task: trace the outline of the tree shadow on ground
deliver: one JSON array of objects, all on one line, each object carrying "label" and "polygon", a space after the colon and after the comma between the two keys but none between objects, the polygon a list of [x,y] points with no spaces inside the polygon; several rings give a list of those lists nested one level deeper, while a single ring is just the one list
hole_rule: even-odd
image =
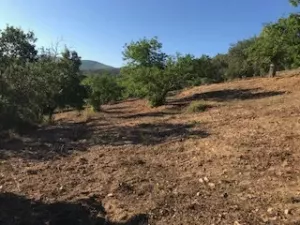
[{"label": "tree shadow on ground", "polygon": [[281,95],[285,94],[285,92],[283,91],[262,91],[258,88],[254,89],[227,89],[215,91],[205,92],[201,93],[197,93],[191,96],[184,98],[176,100],[170,101],[168,104],[172,106],[179,107],[183,107],[187,106],[190,102],[198,100],[205,100],[221,102],[228,101],[238,100],[242,100],[259,99],[264,98]]},{"label": "tree shadow on ground", "polygon": [[6,158],[12,156],[16,156],[24,158],[39,160],[47,160],[52,159],[56,157],[68,155],[75,151],[83,151],[87,150],[88,146],[86,143],[87,139],[91,138],[92,133],[86,123],[64,122],[66,123],[60,123],[55,125],[43,126],[35,130],[28,131],[24,134],[18,135],[14,134],[15,136],[13,137],[3,134],[0,139],[0,158]]},{"label": "tree shadow on ground", "polygon": [[141,113],[128,115],[122,116],[118,116],[118,118],[123,119],[136,119],[146,117],[162,117],[168,115],[174,115],[177,113],[175,112],[165,112],[161,111],[159,112],[155,112]]},{"label": "tree shadow on ground", "polygon": [[112,222],[105,219],[106,212],[100,201],[93,197],[75,202],[66,202],[44,203],[44,202],[26,198],[26,197],[10,193],[0,193],[0,224],[7,225],[39,225],[43,224],[56,225],[148,225],[148,216],[144,214],[139,214],[134,216],[125,222]]},{"label": "tree shadow on ground", "polygon": [[132,126],[113,125],[99,120],[92,123],[75,123],[70,122],[46,127],[42,127],[35,131],[29,132],[21,136],[11,137],[1,137],[0,142],[0,159],[7,159],[11,157],[18,157],[31,160],[46,161],[55,159],[73,154],[79,151],[85,151],[94,146],[104,146],[102,145],[118,146],[131,144],[132,145],[147,145],[145,146],[160,144],[165,142],[183,140],[189,138],[206,138],[209,134],[203,130],[199,129],[199,125],[191,124],[183,124],[179,123],[175,124],[167,123],[139,124]]},{"label": "tree shadow on ground", "polygon": [[179,123],[175,124],[167,123],[152,123],[154,124],[147,123],[139,124],[135,126],[127,126],[111,127],[110,129],[106,129],[106,132],[102,132],[98,130],[95,130],[95,134],[92,141],[96,145],[107,145],[118,146],[127,144],[142,145],[147,145],[145,146],[160,144],[165,142],[174,141],[180,141],[184,140],[188,138],[205,138],[209,136],[208,132],[199,129],[199,127],[192,124],[183,124]]}]

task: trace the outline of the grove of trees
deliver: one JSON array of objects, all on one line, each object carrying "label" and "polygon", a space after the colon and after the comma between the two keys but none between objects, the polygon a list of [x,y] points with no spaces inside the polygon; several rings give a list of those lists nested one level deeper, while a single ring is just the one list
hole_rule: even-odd
[{"label": "grove of trees", "polygon": [[[270,75],[274,76],[278,70],[292,69],[300,67],[300,15],[296,13],[264,26],[260,34],[232,44],[226,54],[218,54],[213,57],[206,55],[197,57],[190,54],[184,55],[180,54],[170,55],[162,51],[162,44],[157,37],[145,38],[125,44],[123,54],[125,65],[121,68],[119,76],[103,73],[84,74],[80,71],[81,59],[77,52],[66,49],[61,53],[48,49],[43,48],[37,49],[36,44],[37,40],[33,32],[26,32],[20,28],[9,26],[0,31],[0,129],[15,128],[26,125],[40,123],[46,118],[50,120],[57,109],[72,108],[80,110],[89,105],[96,111],[101,110],[101,105],[111,102],[131,97],[147,98],[151,106],[155,107],[165,104],[168,92],[187,87],[231,80],[237,78]],[[295,6],[300,5],[300,0],[289,1]]]}]

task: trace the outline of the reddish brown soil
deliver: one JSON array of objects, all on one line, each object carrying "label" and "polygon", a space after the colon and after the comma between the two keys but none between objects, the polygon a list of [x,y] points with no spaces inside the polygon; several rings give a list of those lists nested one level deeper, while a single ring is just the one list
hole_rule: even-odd
[{"label": "reddish brown soil", "polygon": [[[19,135],[11,133],[1,137],[0,156],[0,224],[106,224],[103,219],[120,222],[107,224],[140,224],[136,222],[120,223],[135,215],[148,214],[150,224],[230,224],[234,225],[243,224],[300,224],[300,77],[290,74],[272,78],[263,78],[243,80],[222,84],[217,84],[185,90],[170,97],[166,106],[154,109],[149,108],[145,100],[131,100],[103,107],[103,112],[98,114],[69,112],[58,114],[54,125],[42,127],[38,130]],[[203,99],[213,106],[204,112],[189,114],[185,112],[185,108],[191,101]]]}]

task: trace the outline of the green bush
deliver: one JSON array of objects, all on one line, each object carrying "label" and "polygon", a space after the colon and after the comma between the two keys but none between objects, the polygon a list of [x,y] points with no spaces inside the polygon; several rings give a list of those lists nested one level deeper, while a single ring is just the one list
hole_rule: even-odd
[{"label": "green bush", "polygon": [[83,109],[85,93],[85,88],[80,84],[83,77],[79,69],[81,62],[80,58],[75,51],[71,52],[66,49],[61,55],[57,55],[48,50],[43,49],[38,52],[35,47],[36,39],[33,32],[25,33],[22,29],[11,26],[7,26],[4,30],[0,30],[0,125],[0,129],[18,128],[22,126],[32,125],[43,122],[44,115],[48,115],[50,119],[56,108],[70,107],[78,109]]},{"label": "green bush", "polygon": [[203,112],[207,110],[209,108],[211,108],[211,105],[206,103],[205,101],[201,101],[197,100],[199,101],[194,101],[190,103],[188,107],[186,108],[186,112],[189,113],[194,113]]},{"label": "green bush", "polygon": [[95,75],[89,76],[85,79],[84,79],[82,83],[87,89],[88,94],[87,103],[91,105],[92,109],[95,111],[100,111],[101,107],[101,105],[106,104],[110,102],[119,100],[121,97],[122,89],[120,85],[118,84],[117,79],[116,77],[108,74],[104,74],[102,75]]}]

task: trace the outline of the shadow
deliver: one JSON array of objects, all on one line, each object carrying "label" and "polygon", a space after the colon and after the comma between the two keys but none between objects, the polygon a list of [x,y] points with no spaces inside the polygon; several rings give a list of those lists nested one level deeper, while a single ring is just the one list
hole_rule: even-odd
[{"label": "shadow", "polygon": [[197,93],[189,97],[183,98],[178,100],[170,101],[168,104],[172,106],[179,107],[184,107],[188,105],[191,101],[200,100],[210,100],[220,102],[236,100],[240,100],[259,99],[264,98],[281,95],[285,93],[286,92],[280,91],[273,91],[261,92],[259,88],[255,89],[228,89],[216,91],[207,92],[201,93]]},{"label": "shadow", "polygon": [[61,123],[54,125],[41,127],[35,130],[32,130],[20,135],[20,136],[11,137],[7,135],[2,136],[0,140],[0,158],[4,159],[12,156],[16,156],[29,159],[42,160],[48,160],[63,156],[71,155],[75,151],[85,151],[88,147],[87,140],[91,138],[92,133],[87,124],[81,123],[67,122],[69,123]]},{"label": "shadow", "polygon": [[[97,145],[108,145],[112,146],[131,145],[144,145],[149,146],[171,141],[181,141],[188,138],[206,138],[209,134],[203,130],[199,129],[199,125],[193,124],[183,124],[179,123],[175,124],[167,123],[140,124],[133,126],[128,126],[114,125],[99,121],[94,123],[78,123],[70,122],[46,127],[42,127],[35,131],[27,133],[21,136],[11,137],[7,136],[0,139],[0,159],[7,159],[13,157],[42,161],[47,161],[67,156],[79,151],[86,151],[91,147]],[[161,116],[160,113],[155,116]],[[135,114],[133,118],[138,117]],[[145,115],[137,115],[140,116],[147,116]]]},{"label": "shadow", "polygon": [[109,114],[118,114],[122,113],[123,114],[128,113],[132,113],[136,111],[134,110],[124,111],[116,109],[115,110],[110,108],[111,109],[101,109],[101,112]]},{"label": "shadow", "polygon": [[109,110],[117,110],[128,109],[128,106],[124,106],[119,105],[115,106],[111,106],[110,105]]},{"label": "shadow", "polygon": [[172,112],[174,113],[168,112],[150,112],[148,113],[140,113],[131,115],[123,116],[118,116],[118,118],[125,119],[136,119],[146,117],[162,117],[168,115],[174,115],[178,113]]},{"label": "shadow", "polygon": [[31,199],[11,193],[0,193],[0,224],[7,225],[39,225],[43,224],[54,225],[148,225],[148,216],[144,214],[139,214],[134,216],[125,222],[112,222],[105,219],[106,213],[104,208],[99,200],[93,197],[84,200],[80,200],[77,202],[66,202],[44,203],[44,202]]},{"label": "shadow", "polygon": [[182,141],[189,138],[205,138],[209,136],[208,132],[199,129],[199,127],[192,124],[175,124],[161,123],[157,123],[151,124],[146,123],[133,126],[124,126],[112,127],[105,130],[105,132],[97,130],[93,131],[95,135],[92,140],[94,145],[108,145],[117,146],[129,144],[138,145],[154,145],[172,141]]}]

